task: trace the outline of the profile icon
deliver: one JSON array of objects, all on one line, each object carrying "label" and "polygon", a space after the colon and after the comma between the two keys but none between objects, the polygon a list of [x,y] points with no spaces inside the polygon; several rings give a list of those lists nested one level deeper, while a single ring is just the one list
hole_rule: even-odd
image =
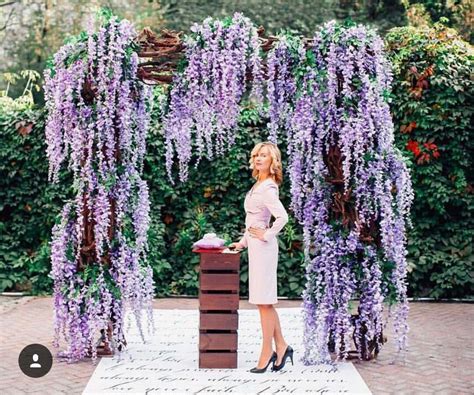
[{"label": "profile icon", "polygon": [[33,356],[32,357],[34,362],[30,364],[30,368],[41,368],[41,364],[39,363],[38,362],[39,358],[38,354],[33,354]]},{"label": "profile icon", "polygon": [[39,344],[31,344],[27,346],[20,352],[18,360],[19,366],[22,372],[26,375],[33,378],[37,378],[45,376],[50,370],[53,362],[53,358],[51,353],[48,348],[43,345]]}]

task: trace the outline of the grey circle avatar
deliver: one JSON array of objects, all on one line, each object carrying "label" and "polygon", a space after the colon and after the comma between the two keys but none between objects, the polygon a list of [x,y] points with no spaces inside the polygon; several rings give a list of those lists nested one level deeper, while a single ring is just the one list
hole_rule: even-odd
[{"label": "grey circle avatar", "polygon": [[23,373],[28,376],[33,378],[37,378],[45,376],[50,370],[53,362],[53,358],[51,353],[48,348],[43,345],[39,344],[30,344],[23,349],[20,354],[18,360],[19,366]]}]

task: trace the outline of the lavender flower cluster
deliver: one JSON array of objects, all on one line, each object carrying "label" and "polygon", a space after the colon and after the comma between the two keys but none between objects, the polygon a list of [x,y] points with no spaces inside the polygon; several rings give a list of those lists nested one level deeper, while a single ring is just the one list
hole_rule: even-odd
[{"label": "lavender flower cluster", "polygon": [[[355,340],[361,350],[369,340],[376,339],[379,347],[383,325],[384,301],[395,305],[394,327],[400,351],[406,349],[408,305],[406,295],[406,227],[410,225],[409,212],[413,194],[408,169],[394,144],[393,126],[387,100],[392,78],[390,68],[383,52],[383,42],[374,31],[362,26],[344,26],[330,21],[318,31],[310,48],[304,51],[302,43],[295,39],[291,46],[286,38],[281,39],[268,57],[269,74],[268,97],[270,108],[270,138],[275,139],[278,132],[286,133],[288,142],[289,172],[291,183],[291,208],[303,228],[306,260],[306,288],[304,292],[305,352],[303,363],[310,364],[331,361],[328,345],[332,342],[339,358],[347,358],[353,328],[349,303],[354,297],[359,299],[358,315],[355,322]],[[352,224],[344,224],[333,215],[336,185],[343,186],[343,196],[355,206],[356,217]],[[334,150],[340,151],[340,179],[335,179],[329,168]],[[371,228],[375,222],[381,241],[380,245],[363,237],[364,230]]]},{"label": "lavender flower cluster", "polygon": [[[170,182],[174,184],[171,174],[175,153],[179,164],[179,177],[182,182],[188,178],[188,168],[192,155],[197,156],[196,167],[203,156],[212,160],[215,155],[221,155],[235,143],[235,129],[241,109],[241,100],[248,87],[248,77],[252,76],[251,97],[261,106],[263,79],[259,43],[257,30],[250,20],[239,13],[235,13],[233,17],[221,21],[209,17],[200,24],[194,24],[191,29],[192,34],[185,39],[186,66],[183,72],[175,74],[171,91],[169,107],[163,121],[163,127],[166,144],[166,167]],[[197,151],[193,151],[195,143]]]},{"label": "lavender flower cluster", "polygon": [[270,121],[268,125],[269,131],[269,140],[276,144],[279,130],[285,130],[288,132],[291,128],[290,122],[291,120],[290,116],[292,109],[293,99],[297,92],[297,82],[295,77],[298,67],[304,63],[306,55],[305,49],[301,40],[290,35],[282,35],[279,40],[277,45],[269,54],[267,60],[268,71],[267,76],[266,93],[269,105],[269,114]]},{"label": "lavender flower cluster", "polygon": [[130,306],[141,329],[141,311],[147,309],[149,329],[153,329],[151,304],[154,293],[152,271],[146,260],[150,208],[147,184],[141,178],[145,149],[145,139],[149,122],[151,91],[137,79],[138,54],[134,51],[133,41],[137,33],[129,22],[112,17],[95,32],[91,29],[85,39],[65,45],[55,54],[53,67],[45,71],[45,95],[48,114],[46,134],[50,181],[58,182],[62,165],[67,161],[67,167],[73,174],[75,197],[64,206],[60,222],[54,226],[51,244],[52,274],[54,284],[55,336],[54,344],[57,348],[62,333],[69,346],[63,354],[70,361],[76,361],[87,356],[97,357],[96,341],[99,330],[107,330],[109,323],[113,323],[112,346],[120,350],[125,343],[124,326],[125,307]]}]

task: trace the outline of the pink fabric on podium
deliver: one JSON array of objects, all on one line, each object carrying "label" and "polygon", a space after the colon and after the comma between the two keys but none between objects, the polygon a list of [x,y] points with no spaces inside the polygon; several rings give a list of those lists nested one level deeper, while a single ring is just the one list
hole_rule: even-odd
[{"label": "pink fabric on podium", "polygon": [[[244,203],[244,207],[246,212],[246,230],[240,241],[248,250],[249,264],[249,303],[256,304],[274,304],[278,303],[277,296],[277,276],[278,254],[279,249],[278,244],[277,235],[282,229],[288,221],[288,215],[283,205],[279,199],[279,191],[278,186],[274,180],[270,178],[265,180],[257,186],[252,188],[246,195]],[[264,235],[265,242],[255,237],[252,237],[248,230],[251,227],[267,229]],[[272,214],[275,218],[272,227],[268,228]]]}]

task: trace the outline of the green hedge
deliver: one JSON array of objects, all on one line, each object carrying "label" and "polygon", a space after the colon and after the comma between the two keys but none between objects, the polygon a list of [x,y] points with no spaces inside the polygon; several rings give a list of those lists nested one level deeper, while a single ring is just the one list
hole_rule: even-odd
[{"label": "green hedge", "polygon": [[[454,297],[473,296],[473,282],[470,274],[473,260],[472,241],[474,236],[472,167],[473,141],[469,122],[472,116],[472,81],[468,71],[472,64],[472,49],[449,30],[439,25],[432,29],[396,28],[387,35],[387,47],[394,66],[394,88],[391,106],[394,117],[397,143],[412,159],[412,171],[415,190],[415,203],[412,214],[414,227],[409,236],[409,293],[413,296]],[[252,184],[248,161],[250,150],[258,142],[266,139],[266,119],[261,120],[253,109],[247,108],[242,112],[235,147],[226,155],[211,162],[203,160],[196,169],[191,168],[188,182],[171,187],[165,174],[163,136],[161,135],[159,106],[155,106],[152,125],[149,134],[144,176],[149,184],[152,207],[149,261],[153,265],[157,296],[180,295],[197,295],[199,257],[191,252],[192,243],[208,232],[214,232],[228,241],[238,241],[244,230],[243,197]],[[62,174],[60,186],[52,186],[47,181],[48,166],[45,153],[44,130],[45,112],[41,108],[21,111],[0,110],[0,290],[25,290],[34,293],[51,293],[49,241],[53,224],[71,185],[66,172]],[[279,237],[280,249],[278,285],[280,296],[297,297],[302,293],[305,282],[301,230],[290,213],[290,220]],[[247,295],[248,260],[244,251],[241,266],[241,296]],[[413,152],[413,143],[407,147],[409,140],[415,141],[431,157],[418,164]],[[422,86],[421,91],[412,89],[430,64],[434,64],[433,73]],[[289,180],[285,179],[280,189],[280,196],[285,207],[289,206]],[[428,142],[437,146],[439,158],[433,157],[434,150],[422,147]],[[286,167],[286,145],[283,141],[280,145]]]},{"label": "green hedge", "polygon": [[[229,242],[239,240],[244,230],[244,218],[243,197],[252,184],[248,162],[248,156],[252,147],[264,138],[264,124],[255,111],[249,108],[242,111],[236,146],[224,157],[211,162],[203,160],[196,169],[190,169],[189,181],[172,187],[167,178],[164,165],[164,142],[159,123],[159,106],[155,106],[154,119],[148,138],[148,149],[145,161],[144,176],[149,185],[152,208],[152,224],[149,235],[149,260],[154,270],[157,295],[197,295],[199,255],[191,252],[193,242],[209,232],[215,232]],[[0,290],[30,290],[34,293],[51,292],[51,281],[48,275],[50,269],[48,241],[55,218],[60,211],[61,201],[71,191],[63,187],[68,184],[65,174],[60,187],[48,185],[44,137],[44,110],[0,114],[3,147],[0,151],[1,168],[0,265]],[[279,294],[296,298],[301,294],[305,282],[303,265],[302,236],[292,218],[280,236]],[[248,260],[244,251],[241,268],[241,296],[247,295]],[[289,181],[285,180],[280,194],[285,206],[289,206]],[[35,126],[24,137],[16,126],[20,121],[26,125],[33,121]]]},{"label": "green hedge", "polygon": [[64,186],[67,182],[60,186],[52,186],[47,182],[48,165],[45,153],[46,148],[44,137],[45,114],[43,109],[16,111],[4,109],[0,114],[1,143],[0,148],[0,291],[8,290],[29,291],[36,293],[51,291],[52,281],[48,276],[50,270],[48,242],[54,222],[62,201],[68,191]]},{"label": "green hedge", "polygon": [[413,294],[432,297],[460,297],[473,295],[472,265],[474,261],[473,241],[474,237],[474,201],[473,170],[474,136],[472,132],[473,96],[474,81],[472,77],[473,63],[473,48],[460,38],[455,31],[439,24],[431,28],[406,27],[393,29],[386,37],[387,49],[394,67],[394,77],[392,109],[397,132],[396,139],[400,149],[404,149],[411,160],[412,177],[415,188],[415,201],[412,213],[414,228],[409,235],[410,264],[412,269],[410,287]]},{"label": "green hedge", "polygon": [[[199,255],[191,252],[193,242],[201,238],[205,233],[214,232],[229,242],[239,240],[244,231],[245,212],[243,206],[243,197],[253,183],[248,165],[249,154],[254,145],[265,138],[265,128],[256,111],[248,107],[242,112],[237,133],[236,144],[225,156],[212,161],[202,160],[198,167],[190,166],[188,182],[181,184],[177,181],[175,188],[169,184],[164,165],[164,141],[159,124],[156,121],[150,131],[144,173],[149,186],[153,221],[150,244],[152,248],[150,259],[154,269],[158,295],[186,294],[197,296]],[[302,236],[294,220],[290,220],[280,237],[279,291],[281,295],[296,297],[301,294],[305,282],[304,275],[304,261],[302,249]],[[241,263],[241,295],[247,295],[248,261],[245,251]],[[281,193],[281,198],[285,205],[289,206],[289,180],[285,180]],[[158,107],[152,116],[155,120],[160,118]]]}]

